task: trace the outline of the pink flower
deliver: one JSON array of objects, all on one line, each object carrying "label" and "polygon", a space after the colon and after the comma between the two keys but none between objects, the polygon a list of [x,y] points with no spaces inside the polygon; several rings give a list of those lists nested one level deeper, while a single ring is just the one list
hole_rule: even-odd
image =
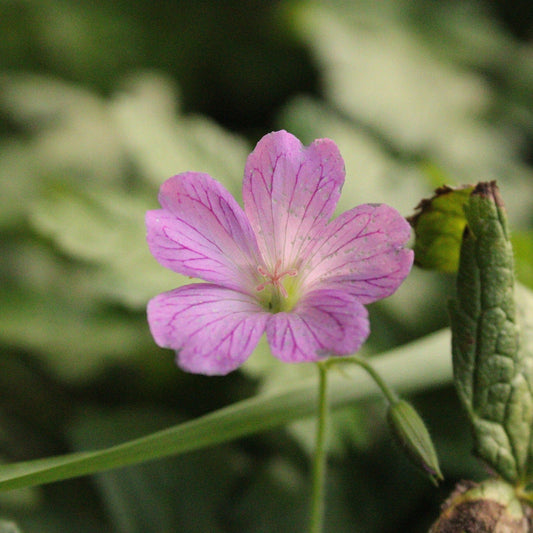
[{"label": "pink flower", "polygon": [[147,238],[151,252],[162,265],[184,275],[203,279],[206,283],[191,284],[156,296],[148,303],[148,319],[152,335],[159,346],[175,349],[179,366],[190,372],[212,375],[230,373],[248,358],[265,331],[273,355],[285,362],[315,361],[331,355],[347,355],[357,351],[369,334],[368,316],[364,305],[393,294],[410,270],[414,254],[403,247],[410,236],[410,226],[397,211],[386,205],[367,204],[354,208],[331,220],[345,177],[344,164],[336,145],[330,139],[318,139],[306,148],[290,133],[279,131],[264,136],[247,159],[243,185],[244,211],[224,187],[207,174],[188,172],[169,178],[161,187],[159,199],[162,209],[146,212]]}]

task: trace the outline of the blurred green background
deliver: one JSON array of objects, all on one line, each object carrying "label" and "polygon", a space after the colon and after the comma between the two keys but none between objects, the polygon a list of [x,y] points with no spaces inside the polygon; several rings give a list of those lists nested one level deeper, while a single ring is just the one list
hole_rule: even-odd
[{"label": "blurred green background", "polygon": [[[146,325],[145,306],[149,297],[189,281],[158,266],[145,244],[144,211],[157,207],[157,188],[168,177],[184,170],[207,171],[239,197],[245,158],[260,137],[273,129],[286,128],[307,143],[320,136],[335,139],[346,161],[347,176],[339,211],[367,202],[388,202],[406,216],[435,186],[497,179],[508,207],[520,281],[533,287],[533,7],[531,2],[426,0],[290,1],[245,0],[152,2],[145,0],[0,0],[0,346],[0,455],[5,463],[109,445],[186,420],[262,391],[280,387],[314,372],[312,365],[282,365],[269,356],[263,344],[241,370],[221,379],[187,375],[174,366],[172,352],[155,347]],[[201,533],[290,532],[304,530],[312,424],[307,421],[205,451],[96,476],[0,495],[0,517],[15,521],[23,532]],[[470,435],[451,385],[411,397],[426,420],[436,442],[446,481],[436,490],[402,457],[385,428],[382,402],[373,400],[335,413],[327,502],[327,532],[425,532],[456,480],[485,475],[470,453]],[[369,356],[448,326],[446,300],[453,292],[453,278],[415,269],[396,295],[370,307],[372,334],[363,352]]]}]

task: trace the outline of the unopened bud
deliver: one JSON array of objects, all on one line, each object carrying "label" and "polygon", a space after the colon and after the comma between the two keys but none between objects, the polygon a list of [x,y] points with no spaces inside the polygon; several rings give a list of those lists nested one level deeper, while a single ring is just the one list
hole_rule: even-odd
[{"label": "unopened bud", "polygon": [[532,531],[533,523],[532,510],[529,505],[521,503],[517,496],[515,487],[499,479],[491,479],[478,484],[471,482],[461,482],[446,501],[442,508],[441,515],[431,528],[429,533],[450,533],[467,531],[492,532],[527,533]]},{"label": "unopened bud", "polygon": [[437,455],[428,431],[422,420],[416,411],[409,403],[404,400],[400,400],[395,403],[391,404],[387,415],[389,424],[394,435],[407,455],[414,464],[430,476],[431,481],[436,485],[443,477],[439,465]]}]

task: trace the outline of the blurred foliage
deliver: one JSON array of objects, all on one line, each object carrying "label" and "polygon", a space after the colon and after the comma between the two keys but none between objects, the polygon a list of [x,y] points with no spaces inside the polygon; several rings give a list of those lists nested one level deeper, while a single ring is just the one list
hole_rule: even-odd
[{"label": "blurred foliage", "polygon": [[[161,268],[148,252],[144,238],[144,211],[157,206],[157,188],[168,177],[184,170],[207,171],[239,197],[245,157],[256,141],[273,128],[286,128],[306,142],[326,136],[336,140],[346,161],[347,176],[339,211],[364,202],[388,202],[406,215],[437,186],[497,179],[509,211],[519,279],[532,287],[533,119],[533,9],[525,2],[400,0],[316,1],[130,1],[0,0],[0,247],[1,364],[0,453],[4,462],[108,445],[203,413],[262,390],[273,389],[315,371],[310,365],[283,365],[271,357],[263,343],[241,371],[222,379],[187,375],[174,368],[171,353],[157,348],[149,335],[144,312],[146,301],[157,293],[191,281]],[[205,452],[84,479],[0,495],[3,530],[27,532],[295,531],[304,519],[312,423],[305,422]],[[336,413],[327,517],[329,531],[366,532],[424,531],[436,516],[439,503],[458,477],[475,478],[481,472],[471,457],[467,426],[451,388],[422,393],[414,399],[434,436],[447,483],[433,493],[389,441],[381,405],[371,402]],[[446,326],[451,280],[415,269],[396,296],[371,307],[372,335],[364,351],[370,355]]]}]

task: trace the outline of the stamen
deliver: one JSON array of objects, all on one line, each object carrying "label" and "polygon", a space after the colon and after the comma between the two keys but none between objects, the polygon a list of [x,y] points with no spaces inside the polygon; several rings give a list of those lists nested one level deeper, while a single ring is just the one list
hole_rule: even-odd
[{"label": "stamen", "polygon": [[279,272],[281,265],[281,260],[277,260],[273,273],[268,272],[263,266],[259,265],[257,268],[258,272],[266,279],[263,283],[259,284],[256,288],[257,293],[263,290],[269,285],[276,287],[284,298],[288,297],[287,291],[282,282],[286,276],[293,277],[297,275],[298,271],[294,268],[283,272]]}]

